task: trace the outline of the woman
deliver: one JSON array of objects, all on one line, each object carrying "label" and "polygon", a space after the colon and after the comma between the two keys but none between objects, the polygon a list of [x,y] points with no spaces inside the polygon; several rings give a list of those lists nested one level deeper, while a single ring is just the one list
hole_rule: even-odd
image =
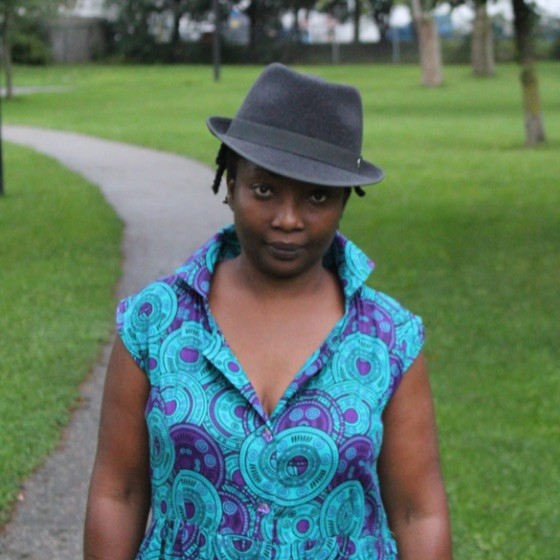
[{"label": "woman", "polygon": [[378,182],[384,176],[379,168],[361,159],[362,119],[360,94],[353,88],[300,74],[275,63],[261,73],[234,119],[212,117],[207,126],[221,141],[214,191],[218,191],[224,171],[234,225],[218,233],[171,276],[152,284],[118,305],[118,334],[108,368],[97,455],[91,483],[85,534],[85,559],[264,559],[269,558],[450,560],[451,550],[447,503],[440,473],[432,399],[422,349],[423,331],[420,319],[389,297],[364,285],[373,265],[359,249],[336,231],[352,188]]}]

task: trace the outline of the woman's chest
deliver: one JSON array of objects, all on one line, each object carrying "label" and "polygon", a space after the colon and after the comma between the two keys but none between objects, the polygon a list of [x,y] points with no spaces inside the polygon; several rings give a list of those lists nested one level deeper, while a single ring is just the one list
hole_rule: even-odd
[{"label": "woman's chest", "polygon": [[[213,543],[217,535],[241,535],[260,545],[291,549],[295,546],[314,550],[335,538],[353,550],[366,545],[362,535],[380,531],[379,519],[384,519],[375,465],[381,448],[382,432],[380,401],[389,371],[388,362],[354,334],[337,331],[325,346],[309,358],[281,397],[272,414],[267,414],[254,388],[228,346],[219,338],[205,338],[198,326],[189,324],[163,344],[153,343],[151,351],[153,355],[152,387],[146,411],[150,442],[150,470],[152,482],[154,519],[179,523],[178,535],[203,535],[206,543]],[[336,558],[351,557],[340,551]],[[372,555],[355,555],[362,559]]]},{"label": "woman's chest", "polygon": [[[368,373],[358,356],[350,355],[355,367],[342,366],[345,350],[343,346],[322,363],[319,355],[309,360],[279,400],[271,415],[267,414],[254,387],[226,347],[217,348],[198,362],[197,370],[168,372],[159,377],[159,384],[152,387],[146,413],[150,436],[151,464],[156,479],[160,481],[171,480],[181,471],[195,472],[215,488],[232,481],[246,489],[255,499],[270,499],[285,505],[294,505],[319,496],[343,481],[359,480],[363,488],[371,487],[375,476],[375,466],[382,440],[380,396]],[[183,357],[193,357],[193,353],[183,352]]]}]

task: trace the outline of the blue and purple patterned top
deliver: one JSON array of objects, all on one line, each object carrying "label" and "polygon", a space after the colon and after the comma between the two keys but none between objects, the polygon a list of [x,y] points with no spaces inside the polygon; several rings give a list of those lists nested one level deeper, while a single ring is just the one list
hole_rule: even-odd
[{"label": "blue and purple patterned top", "polygon": [[382,413],[403,375],[423,347],[422,321],[387,296],[364,285],[374,265],[354,244],[338,233],[324,263],[337,270],[345,293],[345,313],[320,348],[309,357],[270,416],[266,414],[253,388],[212,317],[207,301],[215,263],[239,254],[239,245],[232,226],[218,233],[171,276],[151,284],[137,294],[120,302],[116,321],[123,342],[139,366],[146,372],[151,386],[146,412],[150,443],[150,470],[152,485],[152,519],[136,560],[203,559],[241,560],[290,559],[337,560],[396,560],[397,552],[382,503],[376,466],[383,436]]}]

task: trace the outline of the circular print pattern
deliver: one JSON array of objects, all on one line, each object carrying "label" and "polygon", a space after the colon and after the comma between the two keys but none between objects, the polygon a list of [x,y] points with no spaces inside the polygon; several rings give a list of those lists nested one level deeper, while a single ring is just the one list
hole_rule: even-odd
[{"label": "circular print pattern", "polygon": [[219,560],[261,560],[264,558],[271,558],[271,544],[247,537],[235,535],[218,535],[217,540],[217,549]]},{"label": "circular print pattern", "polygon": [[202,370],[204,359],[201,353],[197,348],[201,347],[200,339],[201,341],[200,326],[191,324],[172,333],[165,339],[159,351],[159,364],[163,374],[171,372],[196,373]]},{"label": "circular print pattern", "polygon": [[344,421],[344,427],[343,434],[345,439],[354,435],[361,434],[365,435],[369,433],[372,426],[372,422],[375,417],[373,405],[377,400],[377,396],[374,390],[369,390],[359,383],[355,381],[345,381],[347,382],[338,383],[331,388],[331,398],[337,403],[341,410]]},{"label": "circular print pattern", "polygon": [[355,436],[346,441],[339,451],[340,460],[338,466],[337,473],[343,479],[360,481],[362,490],[367,492],[373,483],[372,475],[375,471],[375,461],[380,449],[374,448],[374,442],[369,438],[362,436]]},{"label": "circular print pattern", "polygon": [[160,381],[160,393],[162,398],[164,411],[171,424],[186,423],[201,424],[207,413],[208,405],[206,394],[200,383],[192,377],[186,378],[180,375],[174,374],[165,374]]},{"label": "circular print pattern", "polygon": [[250,488],[260,497],[267,498],[274,496],[276,502],[282,505],[291,506],[307,502],[322,492],[330,482],[338,464],[338,452],[335,442],[325,432],[309,427],[299,427],[286,430],[275,437],[272,443],[267,442],[260,432],[256,432],[246,439],[240,451],[240,462],[242,474]]},{"label": "circular print pattern", "polygon": [[[216,384],[208,387],[207,394],[209,401],[209,412],[204,421],[208,432],[226,449],[237,450],[247,434],[255,429],[255,415],[250,414],[247,406],[247,402],[238,392],[234,391],[226,384]],[[249,420],[250,425],[246,425]]]},{"label": "circular print pattern", "polygon": [[222,516],[222,510],[220,498],[214,486],[203,476],[193,471],[183,470],[175,478],[172,489],[172,498],[175,516],[189,525],[198,527],[204,535],[207,543],[213,537],[217,530]]},{"label": "circular print pattern", "polygon": [[319,390],[308,390],[301,396],[296,398],[287,410],[281,414],[276,423],[275,431],[280,432],[290,428],[306,426],[318,429],[325,433],[335,436],[341,432],[342,421],[342,412],[337,402],[329,395],[323,391]]},{"label": "circular print pattern", "polygon": [[347,337],[340,346],[338,352],[333,361],[333,369],[335,375],[347,380],[357,380],[362,384],[374,388],[380,396],[388,389],[390,381],[390,367],[388,350],[383,342],[375,338],[365,336],[359,332]]},{"label": "circular print pattern", "polygon": [[318,521],[320,514],[321,508],[317,503],[301,504],[296,508],[287,508],[278,523],[277,530],[278,541],[282,544],[290,544],[297,540],[311,541],[320,537]]},{"label": "circular print pattern", "polygon": [[161,519],[165,518],[167,514],[171,507],[170,500],[170,490],[168,485],[159,485],[153,489],[153,495],[152,504],[154,509],[153,514]]},{"label": "circular print pattern", "polygon": [[252,534],[254,530],[256,517],[255,508],[249,507],[251,500],[250,496],[241,488],[231,485],[226,484],[220,489],[219,494],[222,505],[222,518],[219,529],[221,534],[239,534],[243,535]]},{"label": "circular print pattern", "polygon": [[223,455],[215,440],[198,426],[182,424],[171,428],[170,435],[175,451],[174,474],[183,470],[194,471],[204,477],[214,487],[219,488],[225,479],[225,465]]},{"label": "circular print pattern", "polygon": [[167,284],[163,282],[156,282],[143,290],[140,294],[138,301],[136,301],[131,315],[131,325],[130,330],[134,332],[147,332],[149,338],[156,337],[160,335],[171,323],[176,314],[178,305],[176,296],[172,288]]},{"label": "circular print pattern", "polygon": [[313,541],[294,543],[291,546],[291,551],[290,558],[294,560],[335,560],[340,558],[340,550],[336,538],[333,537],[329,538],[324,538]]},{"label": "circular print pattern", "polygon": [[364,517],[364,493],[361,484],[356,481],[349,481],[340,485],[329,494],[323,505],[321,513],[320,522],[321,534],[329,536],[337,536],[342,535],[355,537],[359,535]]},{"label": "circular print pattern", "polygon": [[213,363],[216,368],[222,372],[226,372],[227,377],[234,383],[241,381],[245,383],[246,379],[240,365],[233,355],[225,340],[222,340],[220,344],[214,344],[209,350],[205,352],[206,357]]},{"label": "circular print pattern", "polygon": [[150,467],[152,471],[152,479],[154,484],[159,484],[163,482],[168,478],[172,471],[175,458],[175,449],[173,445],[169,440],[169,434],[167,424],[163,412],[157,408],[153,408],[149,413],[147,419],[149,431]]}]

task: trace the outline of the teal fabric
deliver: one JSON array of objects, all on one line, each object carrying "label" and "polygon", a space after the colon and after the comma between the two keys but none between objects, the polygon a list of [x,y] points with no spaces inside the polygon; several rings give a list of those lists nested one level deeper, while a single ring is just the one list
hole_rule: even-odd
[{"label": "teal fabric", "polygon": [[267,415],[246,375],[213,318],[207,302],[215,262],[235,256],[240,249],[232,226],[218,233],[172,275],[153,283],[120,303],[117,314],[118,331],[127,348],[152,385],[145,412],[150,441],[150,471],[152,483],[152,519],[137,559],[236,559],[395,560],[398,555],[382,503],[376,466],[383,439],[382,412],[424,343],[422,321],[390,297],[364,285],[374,265],[354,244],[338,234],[323,264],[337,271],[344,289],[345,313],[324,342],[306,361],[271,414]]}]

